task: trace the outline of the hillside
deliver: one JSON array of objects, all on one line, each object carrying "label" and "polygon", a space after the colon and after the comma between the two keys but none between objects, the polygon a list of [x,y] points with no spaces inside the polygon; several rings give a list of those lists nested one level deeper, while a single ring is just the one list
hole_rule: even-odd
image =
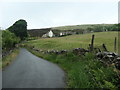
[{"label": "hillside", "polygon": [[104,29],[110,27],[111,27],[115,24],[84,24],[82,25],[72,25],[66,26],[54,27],[51,29],[55,30],[53,29],[62,30],[71,30],[82,29],[80,30],[84,29],[85,30],[91,28],[92,29],[96,27],[100,27]]},{"label": "hillside", "polygon": [[31,44],[37,48],[43,49],[46,50],[54,49],[58,50],[63,49],[69,49],[67,50],[71,49],[70,50],[74,48],[80,48],[78,47],[87,48],[91,41],[91,38],[92,34],[96,35],[95,36],[95,46],[100,47],[102,47],[100,46],[104,43],[107,47],[109,51],[113,51],[114,45],[114,38],[117,37],[118,39],[118,33],[116,32],[96,32],[96,33],[81,34],[77,35],[73,35],[64,37],[54,38],[43,38],[36,40],[30,41],[29,40],[28,45],[32,45]]},{"label": "hillside", "polygon": [[53,27],[49,28],[35,29],[28,29],[28,34],[29,32],[30,36],[35,37],[42,37],[42,35],[47,33],[48,31],[52,30],[56,37],[59,36],[60,36],[60,32],[69,32],[71,34],[80,34],[93,32],[97,32],[110,31],[117,31],[118,29],[117,25],[115,24],[87,24],[83,25],[73,25],[67,26]]}]

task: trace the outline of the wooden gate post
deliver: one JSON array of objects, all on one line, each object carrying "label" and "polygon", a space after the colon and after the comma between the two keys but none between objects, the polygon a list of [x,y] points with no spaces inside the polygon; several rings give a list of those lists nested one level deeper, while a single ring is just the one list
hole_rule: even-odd
[{"label": "wooden gate post", "polygon": [[92,35],[92,38],[90,47],[90,51],[93,51],[94,45],[94,35]]}]

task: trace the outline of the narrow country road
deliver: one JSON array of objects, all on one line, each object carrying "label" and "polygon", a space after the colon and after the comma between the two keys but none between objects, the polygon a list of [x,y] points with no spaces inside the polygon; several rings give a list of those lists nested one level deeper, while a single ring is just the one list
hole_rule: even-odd
[{"label": "narrow country road", "polygon": [[30,53],[30,52],[23,48],[22,47],[19,54],[16,58],[16,60],[14,60],[7,68],[6,67],[2,73],[2,87],[5,88],[64,88],[65,86],[65,75],[64,71],[60,69],[57,65],[42,59]]}]

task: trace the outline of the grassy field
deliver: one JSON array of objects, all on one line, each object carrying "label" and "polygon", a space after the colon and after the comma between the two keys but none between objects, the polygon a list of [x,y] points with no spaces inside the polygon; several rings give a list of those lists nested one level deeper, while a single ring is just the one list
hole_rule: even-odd
[{"label": "grassy field", "polygon": [[[57,55],[55,54],[45,54],[38,52],[34,51],[28,47],[27,47],[29,51],[38,56],[54,63],[58,64],[59,66],[65,70],[67,77],[66,75],[67,88],[116,88],[120,87],[120,86],[118,83],[120,79],[119,77],[118,79],[118,73],[114,67],[114,65],[110,65],[109,67],[105,65],[95,58],[94,54],[90,53],[86,53],[86,55],[81,57],[73,54],[74,53],[70,52],[66,54]],[[117,33],[118,32],[100,32],[98,33],[93,33],[81,35],[75,35],[63,37],[55,38],[43,38],[35,40],[29,41],[25,44],[28,44],[25,46],[29,46],[31,45],[38,49],[48,50],[53,49],[61,50],[62,49],[66,49],[70,50],[74,48],[78,48],[80,47],[87,48],[91,40],[91,35],[94,34],[95,36],[95,46],[100,46],[104,43],[110,51],[113,51],[113,48],[114,38],[118,36]]]},{"label": "grassy field", "polygon": [[91,36],[94,34],[95,36],[95,43],[94,41],[95,47],[102,47],[100,46],[104,43],[107,47],[109,51],[114,51],[114,39],[116,36],[118,40],[118,32],[101,32],[97,33],[96,31],[96,33],[83,34],[68,36],[64,37],[52,38],[43,38],[36,40],[31,41],[26,44],[35,46],[35,48],[44,49],[42,50],[46,50],[57,49],[55,50],[65,49],[70,50],[74,48],[78,48],[80,47],[84,48],[88,48],[89,43],[90,45],[91,40]]}]

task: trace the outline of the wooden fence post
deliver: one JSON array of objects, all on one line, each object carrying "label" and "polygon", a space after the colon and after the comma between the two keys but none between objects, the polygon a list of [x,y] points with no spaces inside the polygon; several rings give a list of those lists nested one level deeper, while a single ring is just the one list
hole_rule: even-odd
[{"label": "wooden fence post", "polygon": [[116,38],[115,36],[114,45],[114,52],[116,52]]},{"label": "wooden fence post", "polygon": [[108,51],[104,43],[102,46],[103,47],[104,51]]},{"label": "wooden fence post", "polygon": [[92,38],[90,47],[90,51],[93,51],[94,45],[94,35],[92,35]]}]

